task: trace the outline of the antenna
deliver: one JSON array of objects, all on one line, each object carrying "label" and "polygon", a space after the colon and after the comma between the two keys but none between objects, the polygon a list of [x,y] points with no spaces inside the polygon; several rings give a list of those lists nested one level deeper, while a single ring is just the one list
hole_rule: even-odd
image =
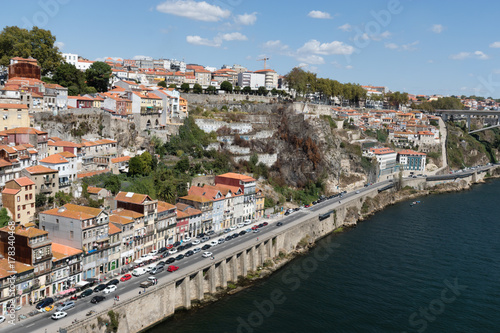
[{"label": "antenna", "polygon": [[261,59],[257,59],[257,61],[264,61],[264,69],[266,69],[266,61],[271,59],[267,57]]}]

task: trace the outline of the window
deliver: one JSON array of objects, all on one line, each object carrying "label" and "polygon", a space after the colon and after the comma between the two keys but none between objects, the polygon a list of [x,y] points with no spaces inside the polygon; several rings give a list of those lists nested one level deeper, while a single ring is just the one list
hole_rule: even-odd
[{"label": "window", "polygon": [[32,194],[29,194],[29,199],[32,199]]},{"label": "window", "polygon": [[23,205],[23,210],[27,209],[26,208],[26,205]]},{"label": "window", "polygon": [[73,239],[74,237],[74,232],[72,231],[70,231],[70,239]]},{"label": "window", "polygon": [[25,200],[28,200],[28,194],[25,195]]},{"label": "window", "polygon": [[17,210],[21,210],[21,206],[19,204],[17,207]]},{"label": "window", "polygon": [[20,196],[17,196],[17,202],[20,202]]},{"label": "window", "polygon": [[17,218],[20,219],[21,218],[21,214],[17,214]]}]

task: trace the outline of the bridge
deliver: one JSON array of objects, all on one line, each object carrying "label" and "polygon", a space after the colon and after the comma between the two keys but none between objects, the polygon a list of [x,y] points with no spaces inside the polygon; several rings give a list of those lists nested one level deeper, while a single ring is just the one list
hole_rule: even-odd
[{"label": "bridge", "polygon": [[[436,110],[432,113],[435,115],[438,115],[442,117],[444,121],[448,121],[448,117],[454,117],[458,116],[460,118],[464,116],[467,118],[467,127],[469,131],[469,134],[478,132],[493,128],[500,127],[500,111],[496,110]],[[470,121],[471,117],[496,117],[496,124],[491,126],[486,127],[472,131],[470,131]]]}]

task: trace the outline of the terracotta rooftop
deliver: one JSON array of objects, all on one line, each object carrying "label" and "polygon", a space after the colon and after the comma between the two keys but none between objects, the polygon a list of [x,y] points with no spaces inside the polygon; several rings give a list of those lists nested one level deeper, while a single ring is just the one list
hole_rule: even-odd
[{"label": "terracotta rooftop", "polygon": [[20,189],[14,189],[6,188],[0,193],[4,194],[8,194],[15,195],[19,192],[20,192]]},{"label": "terracotta rooftop", "polygon": [[25,187],[23,186],[35,185],[35,184],[30,178],[26,177],[20,177],[22,178],[17,178],[13,180],[20,186]]},{"label": "terracotta rooftop", "polygon": [[59,154],[52,154],[54,155],[50,155],[43,159],[38,162],[44,163],[53,164],[69,163],[68,162],[68,160],[67,160]]},{"label": "terracotta rooftop", "polygon": [[127,202],[131,203],[140,204],[144,203],[146,201],[152,201],[152,199],[147,195],[143,194],[139,194],[131,192],[120,192],[116,195],[115,200],[118,201]]},{"label": "terracotta rooftop", "polygon": [[72,247],[57,243],[52,243],[52,253],[54,258],[53,261],[64,259],[64,258],[69,257],[83,253],[83,251]]},{"label": "terracotta rooftop", "polygon": [[[37,228],[31,227],[28,228],[22,225],[19,225],[14,228],[14,234],[22,236],[29,238],[46,235],[48,235],[48,231],[45,231]],[[7,226],[0,229],[0,230],[4,232],[10,232],[11,230],[9,226]]]},{"label": "terracotta rooftop", "polygon": [[228,178],[237,179],[248,182],[249,181],[256,181],[255,179],[249,176],[244,175],[236,173],[230,173],[226,173],[215,177],[221,177]]},{"label": "terracotta rooftop", "polygon": [[82,206],[71,204],[67,204],[61,207],[56,208],[41,212],[41,214],[44,214],[57,216],[66,217],[79,220],[84,220],[94,218],[99,215],[102,211],[101,209],[84,206]]}]

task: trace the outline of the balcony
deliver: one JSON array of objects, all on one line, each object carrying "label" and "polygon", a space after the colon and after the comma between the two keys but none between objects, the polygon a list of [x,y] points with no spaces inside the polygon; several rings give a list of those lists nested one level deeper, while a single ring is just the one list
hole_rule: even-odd
[{"label": "balcony", "polygon": [[40,190],[42,192],[40,193],[48,194],[52,193],[52,189],[48,188],[44,188]]},{"label": "balcony", "polygon": [[159,114],[162,112],[162,108],[156,107],[141,107],[140,111],[141,115],[146,115]]},{"label": "balcony", "polygon": [[59,187],[60,189],[66,187],[70,186],[71,184],[71,182],[67,181],[69,182],[59,182]]},{"label": "balcony", "polygon": [[47,255],[35,257],[33,257],[33,264],[37,264],[46,260],[52,259],[52,254],[49,254]]},{"label": "balcony", "polygon": [[43,179],[45,184],[50,184],[52,183],[52,179],[47,177],[44,177]]}]

